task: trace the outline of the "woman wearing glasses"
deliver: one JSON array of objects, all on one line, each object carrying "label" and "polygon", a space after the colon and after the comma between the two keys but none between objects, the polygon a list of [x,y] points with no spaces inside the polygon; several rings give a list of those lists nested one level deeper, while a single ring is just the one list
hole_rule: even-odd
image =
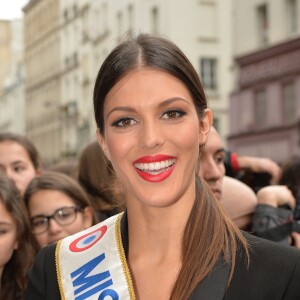
[{"label": "woman wearing glasses", "polygon": [[57,172],[45,172],[39,176],[35,177],[28,186],[25,192],[24,198],[30,218],[32,231],[38,243],[41,248],[45,246],[53,243],[65,237],[92,226],[96,223],[96,216],[89,200],[85,192],[75,180],[64,174]]}]

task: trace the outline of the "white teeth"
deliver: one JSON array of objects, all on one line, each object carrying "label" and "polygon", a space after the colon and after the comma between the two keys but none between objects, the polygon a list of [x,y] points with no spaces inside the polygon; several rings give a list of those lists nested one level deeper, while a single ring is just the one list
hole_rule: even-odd
[{"label": "white teeth", "polygon": [[157,162],[154,164],[155,170],[159,170],[161,167],[161,166],[160,162]]},{"label": "white teeth", "polygon": [[170,159],[164,161],[152,163],[137,163],[136,162],[135,167],[142,171],[157,171],[165,169],[171,166],[175,163],[175,159]]},{"label": "white teeth", "polygon": [[154,163],[150,163],[148,166],[150,167],[148,168],[151,172],[152,171],[156,168],[155,167]]}]

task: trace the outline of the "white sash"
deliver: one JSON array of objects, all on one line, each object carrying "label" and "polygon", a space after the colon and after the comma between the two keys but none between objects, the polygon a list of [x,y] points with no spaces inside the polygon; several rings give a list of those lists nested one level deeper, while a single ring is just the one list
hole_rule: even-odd
[{"label": "white sash", "polygon": [[95,299],[100,300],[135,299],[133,286],[125,256],[121,238],[120,222],[122,214],[119,214],[108,219],[103,222],[76,234],[68,237],[59,242],[56,249],[56,264],[57,276],[59,284],[61,299],[68,300],[74,300]]}]

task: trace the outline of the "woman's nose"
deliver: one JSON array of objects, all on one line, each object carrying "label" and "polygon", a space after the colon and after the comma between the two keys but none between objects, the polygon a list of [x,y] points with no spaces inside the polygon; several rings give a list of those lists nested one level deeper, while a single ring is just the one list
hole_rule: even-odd
[{"label": "woman's nose", "polygon": [[140,137],[141,145],[142,147],[152,149],[162,144],[164,140],[162,128],[159,125],[157,121],[147,121],[149,122],[144,122],[142,128],[140,132]]},{"label": "woman's nose", "polygon": [[49,226],[48,231],[51,232],[57,232],[61,230],[61,225],[59,225],[52,217],[49,221]]}]

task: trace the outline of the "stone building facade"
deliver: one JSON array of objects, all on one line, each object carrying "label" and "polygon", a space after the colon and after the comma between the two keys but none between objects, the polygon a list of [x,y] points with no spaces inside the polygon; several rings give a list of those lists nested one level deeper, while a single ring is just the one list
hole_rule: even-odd
[{"label": "stone building facade", "polygon": [[[231,95],[230,102],[230,133],[228,137],[229,148],[242,154],[270,157],[279,163],[284,163],[292,154],[300,154],[300,4],[298,0],[250,1],[241,0],[235,3],[236,14],[235,23],[235,59],[236,81],[235,88]],[[247,31],[247,38],[244,37]]]},{"label": "stone building facade", "polygon": [[222,137],[228,134],[228,97],[232,87],[232,0],[191,0],[185,1],[157,0],[32,0],[24,7],[25,23],[25,60],[26,82],[26,119],[28,136],[36,145],[47,163],[51,163],[77,155],[85,144],[95,138],[95,124],[93,115],[92,100],[93,87],[98,69],[108,53],[116,43],[126,36],[144,32],[160,34],[169,38],[179,45],[190,59],[203,82],[210,106],[214,110],[215,124],[220,130]]},{"label": "stone building facade", "polygon": [[61,102],[62,95],[61,84],[61,73],[60,58],[61,44],[59,14],[59,9],[60,5],[59,0],[32,0],[23,8],[24,14],[24,59],[26,79],[25,87],[26,107],[26,117],[27,135],[37,147],[46,163],[54,161],[61,157],[62,147],[62,120],[63,108]]}]

